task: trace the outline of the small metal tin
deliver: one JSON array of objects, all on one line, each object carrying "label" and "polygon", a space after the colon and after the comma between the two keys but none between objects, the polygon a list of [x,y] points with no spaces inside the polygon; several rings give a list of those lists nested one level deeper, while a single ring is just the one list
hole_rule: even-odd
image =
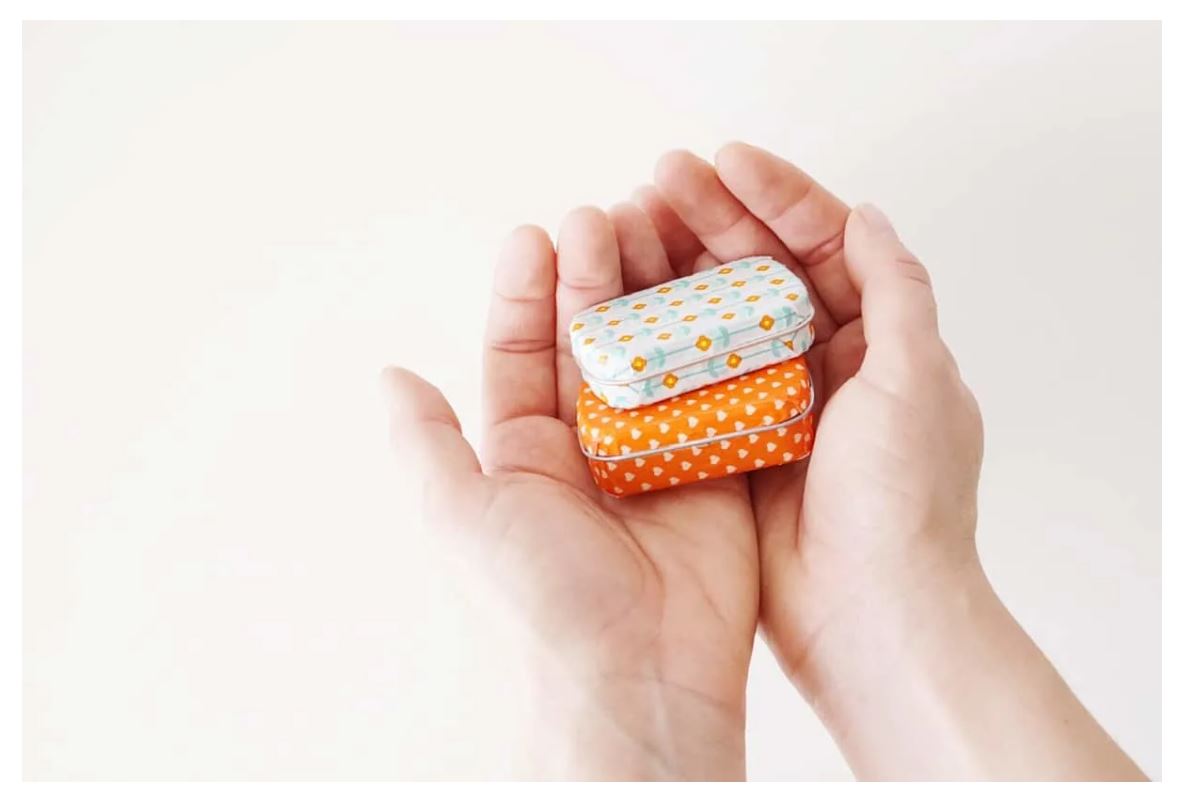
[{"label": "small metal tin", "polygon": [[748,257],[599,304],[576,315],[569,326],[573,354],[592,393],[607,405],[622,409],[638,408],[805,353],[813,341],[813,305],[803,282],[782,264],[769,257]]},{"label": "small metal tin", "polygon": [[584,385],[577,401],[577,430],[583,452],[588,459],[594,481],[600,489],[615,496],[626,496],[794,462],[809,456],[812,447],[814,390],[805,358],[799,357],[632,410],[611,408]]}]

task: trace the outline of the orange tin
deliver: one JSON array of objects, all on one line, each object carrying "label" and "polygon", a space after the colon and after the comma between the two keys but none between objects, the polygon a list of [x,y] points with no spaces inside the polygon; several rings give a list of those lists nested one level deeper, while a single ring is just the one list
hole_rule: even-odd
[{"label": "orange tin", "polygon": [[616,496],[626,496],[793,462],[809,456],[812,447],[814,390],[804,357],[796,358],[634,409],[615,409],[602,402],[587,385],[582,388],[577,407],[577,430],[595,482],[601,490]]}]

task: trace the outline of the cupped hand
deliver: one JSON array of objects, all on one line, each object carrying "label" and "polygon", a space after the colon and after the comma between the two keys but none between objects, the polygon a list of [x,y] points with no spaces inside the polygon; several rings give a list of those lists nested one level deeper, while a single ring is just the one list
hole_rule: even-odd
[{"label": "cupped hand", "polygon": [[484,354],[484,426],[480,459],[463,437],[456,415],[438,389],[406,370],[388,369],[392,442],[409,481],[420,480],[431,528],[455,538],[455,548],[471,554],[525,623],[548,660],[548,748],[535,772],[588,777],[739,778],[744,774],[744,691],[758,611],[758,553],[748,485],[742,476],[623,499],[610,498],[594,487],[572,426],[580,377],[569,350],[567,330],[571,315],[589,305],[675,277],[660,240],[644,214],[634,208],[610,217],[587,207],[567,215],[554,248],[545,232],[529,226],[512,233],[496,266]]},{"label": "cupped hand", "polygon": [[763,629],[784,668],[812,700],[823,694],[835,671],[831,651],[859,652],[865,626],[875,626],[876,613],[919,586],[977,570],[973,539],[983,430],[978,410],[938,332],[935,303],[927,270],[900,242],[887,218],[873,206],[849,208],[793,165],[765,151],[739,143],[722,148],[712,165],[686,152],[669,153],[657,165],[655,185],[639,189],[634,201],[651,219],[677,272],[688,272],[752,254],[768,254],[786,263],[807,282],[816,305],[817,340],[808,357],[824,401],[810,461],[749,474],[761,559]]},{"label": "cupped hand", "polygon": [[1144,776],[1091,715],[1012,616],[988,583],[975,550],[976,494],[984,440],[979,410],[940,337],[929,275],[876,207],[848,208],[795,167],[759,149],[736,143],[720,150],[713,166],[685,152],[670,153],[658,163],[655,186],[640,189],[636,201],[652,222],[677,273],[753,254],[769,254],[792,266],[812,289],[818,337],[808,356],[823,403],[810,461],[749,474],[761,569],[761,625],[787,673],[829,729],[857,775],[866,778],[1140,779]]}]

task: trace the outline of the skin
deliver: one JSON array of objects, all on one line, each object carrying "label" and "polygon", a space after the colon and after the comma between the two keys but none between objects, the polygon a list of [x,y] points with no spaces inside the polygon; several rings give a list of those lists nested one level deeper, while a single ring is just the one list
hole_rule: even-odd
[{"label": "skin", "polygon": [[[983,441],[980,413],[940,335],[929,275],[874,206],[850,209],[791,164],[754,147],[732,143],[710,164],[684,151],[667,154],[656,166],[654,182],[608,212],[579,208],[564,219],[555,248],[544,231],[528,226],[511,233],[496,267],[485,348],[483,452],[479,458],[463,437],[456,416],[439,391],[407,370],[387,369],[393,444],[408,477],[419,477],[430,522],[472,556],[532,635],[547,738],[531,748],[532,775],[624,779],[743,779],[745,683],[758,622],[785,671],[826,724],[861,778],[1142,778],[1138,769],[1095,722],[1002,605],[984,576],[975,551],[976,496]],[[815,300],[817,341],[808,356],[824,402],[810,462],[615,500],[594,489],[572,428],[579,374],[566,339],[571,315],[598,302],[732,259],[757,254],[774,256],[805,278]]]}]

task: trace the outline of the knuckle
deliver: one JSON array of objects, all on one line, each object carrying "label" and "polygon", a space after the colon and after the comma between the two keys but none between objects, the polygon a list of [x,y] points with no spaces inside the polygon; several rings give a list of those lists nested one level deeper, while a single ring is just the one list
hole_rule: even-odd
[{"label": "knuckle", "polygon": [[958,383],[958,394],[963,406],[967,411],[969,419],[976,432],[978,432],[981,440],[984,425],[982,409],[976,397],[971,389],[960,379]]},{"label": "knuckle", "polygon": [[937,382],[942,385],[951,386],[959,380],[959,372],[953,356],[944,343],[936,337],[925,337],[916,339],[906,344],[903,350],[905,366],[916,378],[930,382]]},{"label": "knuckle", "polygon": [[918,282],[924,285],[928,288],[932,288],[932,282],[928,271],[918,258],[907,250],[903,249],[895,256],[894,263],[898,276],[906,280]]},{"label": "knuckle", "polygon": [[553,338],[548,339],[516,338],[510,337],[492,339],[488,342],[490,350],[511,355],[531,355],[547,353],[555,350],[557,341]]}]

